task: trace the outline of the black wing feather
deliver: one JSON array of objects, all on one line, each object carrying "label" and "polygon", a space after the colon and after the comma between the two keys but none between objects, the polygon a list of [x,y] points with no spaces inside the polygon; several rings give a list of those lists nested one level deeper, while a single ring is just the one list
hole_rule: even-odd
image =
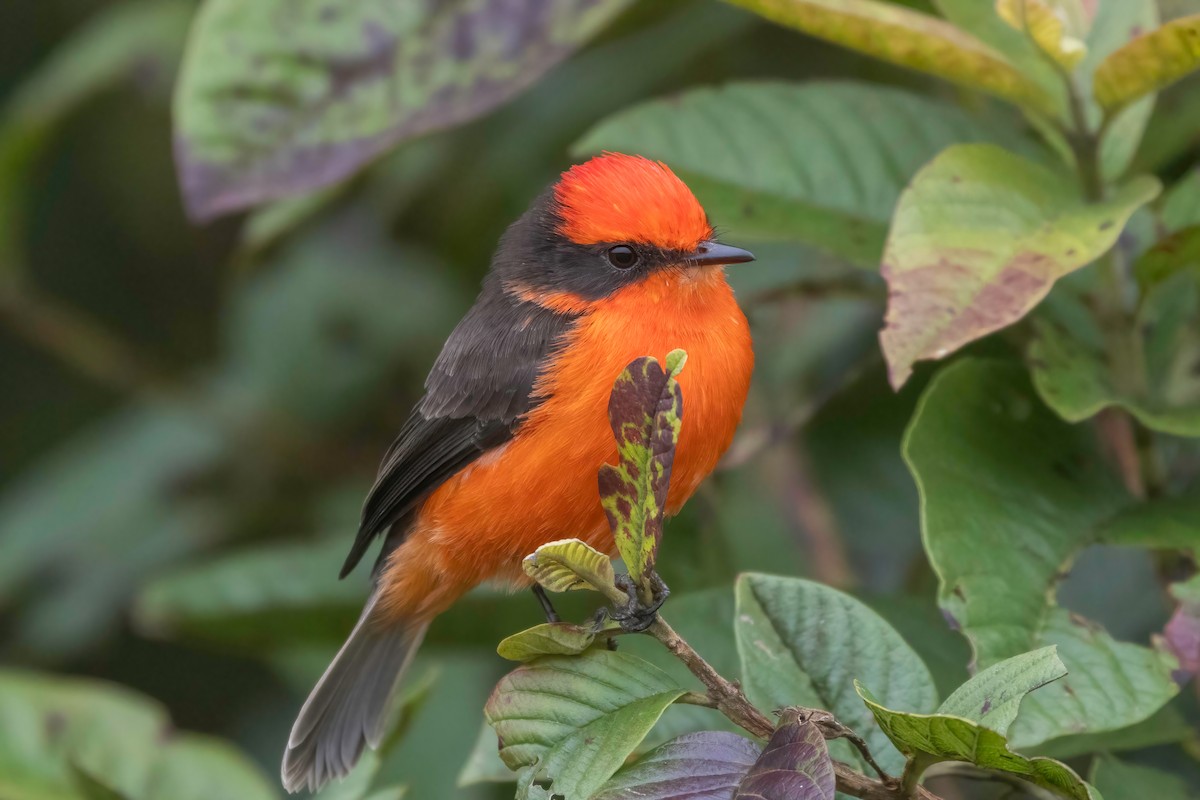
[{"label": "black wing feather", "polygon": [[376,481],[365,502],[358,534],[340,574],[344,577],[356,566],[376,536],[391,528],[381,559],[404,540],[414,511],[435,488],[487,451],[511,439],[525,414],[538,403],[532,395],[534,384],[561,339],[577,318],[510,297],[490,275],[478,300],[449,337],[426,382],[426,393],[383,459]]}]

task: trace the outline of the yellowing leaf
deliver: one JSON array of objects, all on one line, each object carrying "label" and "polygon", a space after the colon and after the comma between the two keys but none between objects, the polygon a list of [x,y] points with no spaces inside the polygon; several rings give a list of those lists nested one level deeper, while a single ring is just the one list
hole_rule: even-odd
[{"label": "yellowing leaf", "polygon": [[600,590],[613,585],[614,573],[609,557],[577,539],[555,541],[542,545],[532,554],[525,558],[522,565],[526,574],[546,589],[557,592],[591,589]]},{"label": "yellowing leaf", "polygon": [[961,85],[982,90],[1019,104],[1050,114],[1054,113],[1055,103],[1049,94],[1019,71],[1001,55],[980,41],[941,19],[877,0],[729,0],[775,22],[892,63],[931,74]]},{"label": "yellowing leaf", "polygon": [[1042,0],[996,0],[996,10],[1000,17],[1011,26],[1028,34],[1039,48],[1067,70],[1074,69],[1087,53],[1087,48],[1081,39],[1075,36],[1068,26],[1067,13],[1061,2],[1052,4]]},{"label": "yellowing leaf", "polygon": [[957,145],[946,150],[918,173],[900,199],[884,253],[882,270],[889,287],[888,307],[881,342],[894,388],[904,385],[916,360],[943,358],[962,346],[1021,319],[1046,295],[1056,280],[1100,256],[1114,244],[1131,213],[1158,193],[1159,183],[1151,177],[1136,178],[1102,203],[1085,203],[1069,176],[1059,174],[992,145]]},{"label": "yellowing leaf", "polygon": [[1192,14],[1172,21],[1135,39],[1119,49],[1102,62],[1095,73],[1093,87],[1095,98],[1110,116],[1137,98],[1160,90],[1200,68],[1200,14]]},{"label": "yellowing leaf", "polygon": [[[583,652],[592,646],[598,632],[589,628],[563,622],[539,624],[538,625],[507,637],[497,646],[497,653],[503,658],[514,661],[529,661],[544,655],[575,655]],[[612,628],[620,628],[616,624]]]}]

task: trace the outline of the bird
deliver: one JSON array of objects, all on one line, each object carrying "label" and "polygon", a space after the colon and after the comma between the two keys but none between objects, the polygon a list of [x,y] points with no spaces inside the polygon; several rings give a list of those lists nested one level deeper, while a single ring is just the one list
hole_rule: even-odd
[{"label": "bird", "polygon": [[502,235],[476,301],[449,335],[427,378],[424,393],[386,453],[364,504],[357,534],[340,574],[350,574],[377,538],[383,541],[371,575],[371,590],[356,625],[299,712],[286,747],[280,775],[287,791],[314,790],[349,773],[366,746],[377,747],[384,732],[389,702],[432,620],[475,586],[487,582],[518,588],[530,586],[521,561],[545,542],[577,537],[606,554],[616,550],[600,499],[596,472],[618,457],[606,410],[614,381],[631,361],[646,355],[662,358],[677,347],[687,351],[687,367],[677,378],[686,402],[665,509],[673,516],[712,471],[732,441],[748,393],[754,359],[749,325],[725,277],[724,266],[754,261],[752,253],[719,241],[699,200],[667,164],[640,156],[606,152],[567,169]]}]

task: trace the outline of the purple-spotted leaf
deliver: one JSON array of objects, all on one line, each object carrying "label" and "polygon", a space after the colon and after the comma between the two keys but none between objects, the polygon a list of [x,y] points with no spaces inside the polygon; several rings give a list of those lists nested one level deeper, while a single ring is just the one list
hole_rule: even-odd
[{"label": "purple-spotted leaf", "polygon": [[1020,320],[1045,297],[1056,280],[1100,256],[1115,243],[1130,215],[1159,192],[1158,180],[1148,176],[1135,178],[1102,203],[1083,202],[1071,179],[990,144],[952,145],[918,173],[899,200],[884,254],[882,272],[890,287],[885,327],[880,336],[893,387],[903,386],[917,360],[943,358],[964,345]]},{"label": "purple-spotted leaf", "polygon": [[612,777],[592,800],[729,800],[762,751],[759,745],[731,732],[706,731],[684,735],[663,744],[647,753]]},{"label": "purple-spotted leaf", "polygon": [[601,591],[614,584],[614,572],[610,558],[577,539],[549,541],[523,560],[522,567],[526,574],[546,589],[557,592],[591,589]]},{"label": "purple-spotted leaf", "polygon": [[644,576],[653,569],[661,534],[672,465],[683,413],[682,392],[675,378],[686,362],[686,352],[677,349],[667,356],[665,370],[654,357],[641,357],[630,363],[616,380],[609,401],[608,416],[618,447],[618,464],[601,466],[598,479],[601,500],[619,552],[634,582],[642,586]]},{"label": "purple-spotted leaf", "polygon": [[518,772],[518,783],[528,794],[529,786],[548,784],[552,794],[574,799],[591,797],[622,765],[670,705],[684,693],[667,674],[640,658],[623,652],[594,649],[577,656],[548,656],[519,667],[500,680],[485,707],[485,717],[500,741],[500,757],[511,770]]},{"label": "purple-spotted leaf", "polygon": [[1200,14],[1192,14],[1169,22],[1154,30],[1137,37],[1110,55],[1099,66],[1094,75],[1093,89],[1096,100],[1111,115],[1140,97],[1160,90],[1200,68]]},{"label": "purple-spotted leaf", "polygon": [[[544,655],[575,655],[583,652],[593,645],[598,632],[588,627],[562,622],[541,624],[509,636],[502,640],[497,647],[497,653],[503,658],[514,661],[529,661]],[[612,628],[620,628],[614,624]]]},{"label": "purple-spotted leaf", "polygon": [[1025,106],[1052,113],[1055,104],[1049,95],[992,48],[942,19],[893,4],[871,0],[729,0],[775,22],[898,65],[937,76],[963,86],[982,90]]},{"label": "purple-spotted leaf", "polygon": [[758,759],[745,776],[738,787],[734,800],[833,800],[835,793],[835,779],[833,767],[824,736],[816,724],[806,720],[802,721],[798,710],[788,709],[782,714],[781,723],[771,737]]},{"label": "purple-spotted leaf", "polygon": [[200,220],[339,181],[403,140],[469,120],[507,101],[578,47],[629,5],[629,0],[429,0],[401,3],[383,0],[207,0],[193,26],[175,99],[176,161],[190,216]]}]

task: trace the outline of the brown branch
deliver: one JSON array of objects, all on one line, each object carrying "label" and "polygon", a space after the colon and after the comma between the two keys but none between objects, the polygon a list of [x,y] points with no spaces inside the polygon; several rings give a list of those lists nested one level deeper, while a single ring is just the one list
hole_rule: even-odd
[{"label": "brown branch", "polygon": [[28,286],[0,289],[0,317],[12,330],[72,368],[100,383],[123,394],[159,398],[173,393],[175,384],[135,348],[89,317]]},{"label": "brown branch", "polygon": [[[746,731],[760,738],[769,738],[776,726],[758,709],[749,702],[739,684],[725,679],[686,642],[662,617],[658,616],[646,632],[656,638],[692,672],[707,689],[710,705]],[[899,780],[882,772],[867,752],[865,742],[827,712],[815,712],[821,714],[825,724],[821,728],[828,738],[848,738],[866,754],[869,762],[883,777],[876,779],[863,775],[847,764],[833,760],[837,791],[866,800],[941,800],[919,784],[910,791],[903,789]]]}]

